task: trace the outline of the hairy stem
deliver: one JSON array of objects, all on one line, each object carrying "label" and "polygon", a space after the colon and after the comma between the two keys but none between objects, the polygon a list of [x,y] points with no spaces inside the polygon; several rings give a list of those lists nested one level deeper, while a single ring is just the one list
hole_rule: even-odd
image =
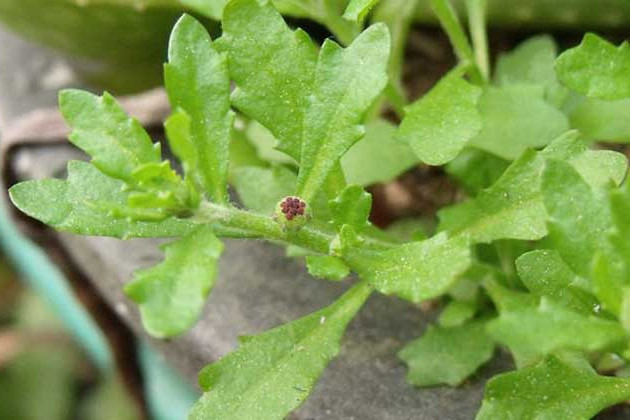
[{"label": "hairy stem", "polygon": [[[331,225],[315,220],[311,221],[306,225],[295,231],[284,230],[272,217],[228,206],[207,202],[203,202],[193,218],[198,224],[212,224],[218,236],[227,237],[250,238],[261,239],[295,245],[319,254],[329,254],[331,242],[335,239],[336,234]],[[367,246],[387,249],[396,246],[395,242],[389,242],[380,238],[369,235],[361,236]]]},{"label": "hairy stem", "polygon": [[279,225],[272,217],[243,210],[233,207],[225,206],[204,201],[194,218],[200,223],[209,223],[214,225],[219,236],[256,238],[292,244],[305,248],[317,253],[328,254],[329,246],[334,237],[334,232],[316,222],[312,222],[296,231],[284,230]]}]

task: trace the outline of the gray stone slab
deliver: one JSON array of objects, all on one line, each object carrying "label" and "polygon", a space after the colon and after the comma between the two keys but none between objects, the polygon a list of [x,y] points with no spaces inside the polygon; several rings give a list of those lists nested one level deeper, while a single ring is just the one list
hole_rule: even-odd
[{"label": "gray stone slab", "polygon": [[[436,419],[442,416],[451,419],[469,419],[478,406],[482,390],[481,381],[475,381],[458,390],[445,388],[417,391],[406,385],[404,379],[405,369],[394,355],[403,343],[417,335],[422,329],[424,316],[417,308],[394,299],[374,296],[350,327],[345,339],[341,355],[327,370],[312,396],[301,410],[294,415],[295,419],[325,418],[336,419]],[[278,247],[258,242],[227,241],[226,251],[221,260],[218,280],[200,322],[190,332],[169,342],[153,341],[167,359],[192,379],[203,365],[235,348],[238,335],[256,333],[307,314],[331,302],[342,293],[344,286],[312,280],[296,261],[286,259]],[[120,286],[129,279],[132,269],[156,263],[155,241],[131,241],[123,243],[114,240],[63,235],[62,241],[117,311],[139,335],[145,335],[139,324],[136,308],[120,293]]]},{"label": "gray stone slab", "polygon": [[0,132],[4,129],[13,118],[38,108],[55,105],[57,101],[57,90],[62,87],[78,84],[74,71],[66,59],[45,48],[24,40],[5,30],[0,24],[0,85],[1,89],[0,94]]}]

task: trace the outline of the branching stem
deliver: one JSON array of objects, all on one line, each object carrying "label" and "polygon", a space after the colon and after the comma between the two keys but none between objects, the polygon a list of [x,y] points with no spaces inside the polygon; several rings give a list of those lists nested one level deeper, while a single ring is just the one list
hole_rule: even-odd
[{"label": "branching stem", "polygon": [[449,0],[431,0],[431,5],[442,27],[448,36],[456,55],[459,59],[460,63],[468,67],[471,80],[478,84],[483,84],[485,81],[483,74],[476,62],[474,53],[467,36],[456,13]]},{"label": "branching stem", "polygon": [[[328,254],[330,250],[330,244],[336,238],[336,233],[330,225],[314,220],[296,231],[284,230],[272,217],[232,207],[208,202],[204,202],[197,211],[194,220],[199,223],[208,223],[213,225],[218,236],[245,238],[255,238],[295,245],[319,254]],[[396,246],[395,242],[391,242],[369,235],[362,235],[366,245],[386,249]]]}]

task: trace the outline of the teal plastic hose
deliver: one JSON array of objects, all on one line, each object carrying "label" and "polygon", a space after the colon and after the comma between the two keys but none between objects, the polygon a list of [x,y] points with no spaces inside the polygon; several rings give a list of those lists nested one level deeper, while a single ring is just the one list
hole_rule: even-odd
[{"label": "teal plastic hose", "polygon": [[113,366],[113,358],[104,336],[97,325],[74,295],[64,276],[41,249],[18,231],[9,218],[4,184],[0,183],[0,239],[0,249],[8,258],[20,275],[20,279],[45,300],[54,310],[68,330],[73,335],[95,365],[103,371],[110,370]]}]

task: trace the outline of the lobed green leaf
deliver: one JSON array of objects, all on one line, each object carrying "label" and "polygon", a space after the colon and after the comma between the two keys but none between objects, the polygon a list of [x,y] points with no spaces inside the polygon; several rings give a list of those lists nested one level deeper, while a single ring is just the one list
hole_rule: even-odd
[{"label": "lobed green leaf", "polygon": [[409,107],[397,133],[397,137],[410,145],[421,161],[431,165],[441,165],[453,160],[476,134],[482,129],[482,122],[477,106],[482,90],[466,81],[462,78],[461,71],[455,70],[448,74],[434,87],[425,95]]},{"label": "lobed green leaf", "polygon": [[529,357],[530,361],[535,357],[549,354],[563,350],[574,350],[590,352],[607,349],[624,342],[629,337],[618,322],[574,312],[543,298],[539,306],[534,308],[529,307],[518,310],[502,312],[499,317],[488,324],[488,332],[493,338],[509,347],[512,351]]},{"label": "lobed green leaf", "polygon": [[131,217],[117,217],[115,213],[117,209],[126,209],[129,193],[122,191],[125,185],[122,181],[111,178],[103,174],[94,166],[88,163],[72,160],[68,165],[68,180],[49,179],[26,181],[12,187],[9,191],[12,202],[22,211],[28,215],[61,231],[67,231],[75,234],[105,236],[121,238],[144,237],[167,237],[184,235],[195,228],[196,224],[189,219],[167,218],[161,212],[151,211],[147,214],[137,213],[137,217],[149,218],[153,216],[160,220],[154,222],[140,221]]},{"label": "lobed green leaf", "polygon": [[247,125],[245,130],[245,134],[251,143],[255,148],[260,157],[266,161],[272,163],[278,163],[296,166],[296,160],[289,156],[287,154],[276,149],[278,141],[269,130],[255,120],[251,120]]},{"label": "lobed green leaf", "polygon": [[539,297],[548,296],[558,303],[574,311],[588,314],[596,312],[598,301],[587,291],[590,287],[589,281],[576,275],[555,250],[535,250],[522,255],[515,261],[519,276],[527,288],[535,295]]},{"label": "lobed green leaf", "polygon": [[494,77],[495,82],[500,86],[519,85],[538,85],[544,88],[544,97],[551,104],[560,108],[568,98],[568,91],[559,83],[554,67],[557,54],[557,47],[553,38],[548,35],[537,35],[526,40],[507,53],[500,55],[497,61]]},{"label": "lobed green leaf", "polygon": [[498,281],[494,278],[490,277],[485,279],[483,282],[483,286],[499,313],[508,313],[535,308],[539,301],[539,299],[533,294],[506,287],[506,286]]},{"label": "lobed green leaf", "polygon": [[194,149],[194,154],[188,153],[181,154],[181,143],[174,148],[180,152],[180,157],[190,159],[185,161],[190,169],[194,170],[193,177],[202,191],[206,192],[215,201],[221,203],[227,202],[227,180],[229,160],[229,143],[234,114],[230,109],[230,78],[228,74],[227,55],[217,52],[204,26],[190,16],[184,14],[174,27],[169,44],[169,61],[165,66],[165,85],[172,107],[183,109],[190,117],[188,132]]},{"label": "lobed green leaf", "polygon": [[344,225],[350,225],[358,233],[365,229],[369,224],[368,218],[370,213],[372,202],[372,196],[368,193],[359,185],[350,185],[343,190],[335,199],[328,201],[333,223],[339,228]]},{"label": "lobed green leaf", "polygon": [[357,184],[365,187],[377,183],[389,182],[418,163],[418,159],[408,145],[395,139],[396,126],[382,119],[378,119],[365,124],[366,133],[365,137],[351,147],[341,158],[341,164],[346,180],[350,184]]},{"label": "lobed green leaf", "polygon": [[539,239],[546,235],[545,218],[545,212],[541,197],[539,185],[539,177],[542,170],[543,161],[534,151],[526,151],[519,159],[515,161],[491,187],[479,193],[477,197],[469,201],[439,211],[440,229],[448,231],[452,234],[459,234],[467,236],[474,242],[488,243],[500,239],[510,238],[514,239],[531,240]]},{"label": "lobed green leaf", "polygon": [[363,279],[369,282],[376,290],[387,295],[394,294],[404,299],[414,302],[418,302],[439,296],[444,293],[454,284],[458,277],[466,271],[472,262],[468,241],[464,237],[454,238],[448,238],[444,232],[424,241],[407,243],[385,251],[371,252],[349,248],[344,256],[346,261],[359,275]]},{"label": "lobed green leaf", "polygon": [[603,239],[605,247],[601,247],[602,243],[599,237],[596,245],[601,245],[594,256],[590,272],[593,285],[593,291],[600,301],[603,308],[618,316],[623,323],[627,322],[629,312],[628,303],[628,276],[630,272],[630,248],[627,241],[627,236],[630,232],[630,221],[628,216],[630,209],[630,184],[626,182],[621,188],[610,191],[608,202],[612,221],[612,226],[607,237]]},{"label": "lobed green leaf", "polygon": [[624,282],[623,267],[619,267],[616,263],[614,255],[605,255],[604,253],[598,252],[593,258],[591,270],[592,290],[597,297],[602,308],[617,316],[621,315],[622,302],[624,295]]},{"label": "lobed green leaf", "polygon": [[605,200],[600,200],[591,187],[572,166],[565,162],[554,160],[548,160],[542,178],[542,187],[544,203],[549,217],[548,223],[550,235],[550,241],[559,252],[563,259],[577,274],[587,277],[590,273],[592,259],[597,251],[607,249],[607,234],[612,225],[611,215]]},{"label": "lobed green leaf", "polygon": [[619,143],[626,143],[630,142],[630,121],[626,118],[630,111],[630,99],[626,99],[611,101],[582,97],[576,100],[577,102],[571,109],[569,116],[571,126],[583,133],[586,138],[593,141],[605,141]]},{"label": "lobed green leaf", "polygon": [[510,51],[500,55],[497,61],[494,77],[495,82],[500,85],[525,84],[551,84],[557,80],[554,68],[554,63],[557,56],[557,47],[553,38],[548,35],[540,35],[529,38]]},{"label": "lobed green leaf", "polygon": [[69,136],[71,142],[92,157],[92,163],[104,173],[111,177],[123,180],[133,185],[134,181],[132,174],[135,169],[146,163],[159,163],[161,159],[159,144],[153,144],[149,136],[138,121],[129,117],[112,96],[107,93],[100,97],[84,91],[70,89],[59,92],[59,107],[64,118],[72,130]]},{"label": "lobed green leaf", "polygon": [[462,151],[459,156],[447,164],[445,168],[446,172],[452,177],[470,194],[474,196],[494,184],[509,166],[510,162],[495,155],[478,149],[470,148]]},{"label": "lobed green leaf", "polygon": [[475,137],[470,140],[470,145],[494,154],[506,160],[512,160],[516,158],[529,148],[539,148],[547,145],[570,128],[566,115],[545,100],[543,87],[538,85],[506,85],[501,87],[487,87],[479,101],[479,111],[482,117],[482,129]]},{"label": "lobed green leaf", "polygon": [[190,114],[178,107],[167,119],[164,124],[165,132],[167,136],[171,150],[180,161],[186,174],[195,174],[198,170],[198,156],[195,145],[192,139],[191,128],[192,123]]},{"label": "lobed green leaf", "polygon": [[555,67],[559,80],[567,87],[590,98],[610,100],[616,100],[630,98],[630,46],[626,41],[618,47],[592,33],[588,33],[584,37],[580,45],[564,52],[558,57]]},{"label": "lobed green leaf", "polygon": [[319,55],[312,94],[307,112],[305,116],[300,170],[298,176],[297,195],[307,201],[314,198],[341,157],[349,148],[365,134],[365,128],[360,124],[367,110],[384,88],[387,82],[386,69],[390,46],[390,41],[387,27],[383,24],[375,24],[367,29],[348,47],[344,49],[331,40],[327,40],[322,47]]},{"label": "lobed green leaf", "polygon": [[630,271],[630,245],[627,240],[630,234],[630,183],[627,179],[620,188],[611,190],[609,196],[610,210],[614,226],[609,239],[617,254],[624,260],[628,270]]},{"label": "lobed green leaf", "polygon": [[588,420],[604,408],[630,398],[630,379],[600,376],[590,369],[578,368],[554,356],[550,356],[537,365],[497,376],[487,383],[482,407],[475,420],[493,420],[497,419],[514,420]]},{"label": "lobed green leaf", "polygon": [[332,256],[306,256],[306,264],[309,274],[317,278],[335,281],[340,281],[347,277],[350,273],[349,267],[344,263],[342,259]]},{"label": "lobed green leaf", "polygon": [[501,239],[537,240],[547,235],[546,221],[547,218],[541,190],[541,176],[547,159],[565,159],[589,180],[593,186],[601,186],[611,182],[620,181],[625,175],[627,163],[622,154],[609,151],[589,151],[575,132],[569,132],[560,137],[544,150],[538,153],[528,150],[507,169],[494,185],[480,193],[476,198],[440,211],[440,230],[447,230],[452,235],[460,234],[469,237],[473,243],[486,243]]},{"label": "lobed green leaf", "polygon": [[445,307],[439,315],[438,322],[441,327],[456,327],[462,325],[473,318],[478,308],[476,303],[472,302],[456,300],[451,300]]},{"label": "lobed green leaf", "polygon": [[239,349],[203,369],[199,378],[202,388],[207,391],[191,412],[191,420],[213,419],[220,420],[282,419],[305,400],[328,362],[339,353],[339,342],[347,325],[373,291],[366,283],[360,283],[352,288],[330,306],[300,319],[255,336],[242,337]]},{"label": "lobed green leaf", "polygon": [[278,148],[297,160],[300,158],[304,119],[309,103],[317,59],[317,49],[305,32],[299,29],[295,31],[290,30],[280,15],[269,2],[260,2],[256,0],[231,0],[225,9],[222,22],[223,34],[217,42],[217,47],[228,54],[229,73],[236,86],[232,96],[232,104],[250,118],[254,119],[270,130],[278,140]]},{"label": "lobed green leaf", "polygon": [[476,371],[481,366],[491,359],[494,352],[494,341],[485,331],[486,322],[477,320],[453,327],[441,327],[429,326],[422,336],[408,344],[397,354],[408,366],[407,381],[413,385],[423,387],[446,384],[452,386],[456,386],[460,384]]},{"label": "lobed green leaf", "polygon": [[152,335],[159,338],[172,337],[182,333],[192,327],[199,317],[206,299],[214,284],[218,259],[223,250],[223,245],[215,236],[210,225],[199,227],[182,238],[164,246],[165,256],[164,261],[157,266],[135,272],[133,281],[125,286],[125,293],[140,306],[140,311],[145,329]]}]

